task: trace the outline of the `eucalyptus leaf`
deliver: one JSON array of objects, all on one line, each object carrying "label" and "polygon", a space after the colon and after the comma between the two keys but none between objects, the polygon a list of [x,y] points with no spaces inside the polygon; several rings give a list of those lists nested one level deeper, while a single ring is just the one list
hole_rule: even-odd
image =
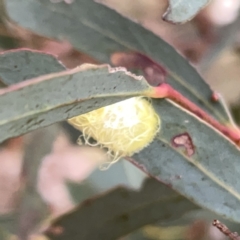
[{"label": "eucalyptus leaf", "polygon": [[[79,207],[67,214],[59,218],[53,222],[46,232],[47,236],[51,239],[56,240],[68,240],[66,239],[77,240],[79,239],[84,240],[98,239],[111,240],[123,236],[145,225],[159,220],[164,221],[167,219],[176,219],[186,212],[198,207],[165,186],[160,184],[155,179],[148,179],[140,191],[138,192],[121,187],[112,190],[102,195],[86,201],[82,203]],[[63,231],[56,231],[61,229]]]},{"label": "eucalyptus leaf", "polygon": [[27,136],[27,140],[24,149],[23,166],[24,176],[26,183],[23,190],[20,195],[21,197],[18,204],[18,214],[19,212],[18,221],[17,234],[19,239],[27,239],[30,234],[48,215],[48,208],[39,194],[36,188],[38,180],[38,174],[40,166],[44,157],[51,152],[54,143],[56,139],[59,134],[59,129],[57,124],[33,132]]},{"label": "eucalyptus leaf", "polygon": [[0,54],[0,78],[3,83],[7,85],[15,84],[29,79],[48,74],[58,72],[64,71],[66,68],[52,55],[37,51],[32,50],[28,50],[22,49],[24,50],[17,50],[7,51]]},{"label": "eucalyptus leaf", "polygon": [[[240,163],[239,159],[240,155],[239,149],[214,129],[209,126],[196,117],[169,100],[159,100],[153,100],[154,108],[161,118],[161,130],[157,135],[153,142],[146,148],[132,157],[132,161],[144,171],[167,185],[198,205],[236,222],[240,223],[240,184],[237,179],[240,174]],[[185,148],[174,144],[175,139],[180,140],[181,136],[183,140],[189,138]]]},{"label": "eucalyptus leaf", "polygon": [[169,0],[169,6],[166,12],[163,16],[163,19],[170,22],[177,23],[183,23],[187,21],[192,19],[196,14],[210,2],[210,0],[195,0],[191,1],[187,0]]},{"label": "eucalyptus leaf", "polygon": [[[239,159],[239,150],[222,135],[195,116],[169,100],[161,100],[157,99],[152,102],[155,109],[162,121],[161,131],[150,145],[142,151],[129,159],[144,171],[162,183],[166,184],[183,196],[176,195],[177,199],[181,198],[186,205],[185,197],[200,206],[230,219],[236,222],[240,222],[240,185],[237,180],[240,172]],[[211,102],[212,91],[192,67],[170,46],[153,34],[140,26],[122,17],[115,12],[90,0],[77,1],[68,5],[64,3],[54,4],[47,0],[6,0],[7,10],[11,18],[23,26],[31,29],[46,36],[69,40],[76,47],[103,62],[109,62],[111,55],[117,51],[137,51],[149,56],[155,61],[161,63],[168,73],[167,82],[184,95],[224,124],[229,120],[222,105],[218,102]],[[0,91],[0,130],[1,134],[0,141],[66,119],[127,98],[133,96],[142,95],[151,87],[144,81],[137,81],[135,77],[120,71],[111,71],[107,67],[86,66],[81,68],[48,75],[16,84]],[[90,202],[86,202],[80,208],[57,221],[50,232],[53,239],[69,239],[71,231],[78,231],[80,222],[87,224],[85,213],[89,217],[87,221],[92,221],[92,225],[88,224],[90,231],[83,224],[82,235],[86,230],[86,236],[95,239],[94,234],[101,231],[102,239],[112,239],[159,218],[173,205],[169,198],[165,205],[158,206],[151,211],[154,205],[137,214],[127,216],[127,221],[135,225],[125,225],[125,217],[122,226],[117,220],[111,221],[106,213],[120,213],[119,200],[119,192],[126,193],[127,189],[119,189]],[[104,205],[108,206],[106,198],[110,196],[111,201],[115,200],[109,211],[104,211]],[[56,235],[55,227],[64,222],[63,232]],[[174,207],[178,214],[178,207],[182,212],[185,208],[178,202],[174,202]],[[99,211],[95,216],[90,214],[92,206],[97,206]],[[180,142],[187,138],[185,145]],[[96,227],[96,231],[92,231],[92,226]],[[69,219],[73,216],[74,224]],[[132,218],[139,220],[130,222]],[[102,225],[95,222],[101,220]],[[145,216],[149,212],[149,219]],[[126,204],[124,208],[127,213]]]},{"label": "eucalyptus leaf", "polygon": [[[82,114],[101,107],[115,103],[133,96],[143,95],[150,87],[145,80],[141,80],[123,70],[110,69],[107,65],[99,66],[87,64],[72,70],[67,70],[60,73],[49,74],[41,77],[16,84],[0,90],[0,142],[6,139],[26,133],[32,130],[65,120],[74,116]],[[19,54],[21,59],[22,53],[16,52],[15,57]],[[12,83],[12,80],[5,80],[3,81]],[[18,77],[12,79],[16,79],[13,81],[18,81]],[[20,74],[19,79],[23,79]],[[9,71],[5,69],[5,73]],[[7,76],[11,76],[11,72]]]},{"label": "eucalyptus leaf", "polygon": [[64,2],[58,3],[53,3],[49,0],[6,0],[6,10],[11,19],[22,26],[42,35],[68,41],[76,48],[95,58],[101,62],[110,62],[111,55],[116,52],[132,51],[139,52],[148,56],[166,68],[168,75],[167,82],[184,95],[211,115],[223,123],[229,122],[228,116],[220,102],[211,102],[212,91],[192,66],[169,45],[151,32],[139,25],[123,17],[114,11],[91,0],[87,0],[75,1],[69,5]]}]

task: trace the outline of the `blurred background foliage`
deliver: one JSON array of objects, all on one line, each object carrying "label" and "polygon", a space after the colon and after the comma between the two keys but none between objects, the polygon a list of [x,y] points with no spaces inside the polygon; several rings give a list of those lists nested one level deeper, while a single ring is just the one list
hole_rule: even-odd
[{"label": "blurred background foliage", "polygon": [[[108,171],[102,172],[96,166],[88,166],[88,161],[83,156],[76,144],[79,133],[66,123],[61,123],[44,129],[33,132],[24,136],[8,140],[0,145],[0,239],[23,239],[42,240],[46,238],[41,234],[49,220],[70,210],[77,204],[97,194],[102,193],[120,185],[134,190],[139,189],[146,178],[146,175],[126,161],[119,162],[111,167]],[[222,94],[231,108],[236,121],[240,124],[240,108],[239,104],[240,96],[239,80],[240,72],[240,19],[239,14],[240,0],[214,0],[193,19],[185,24],[175,25],[163,21],[162,16],[169,2],[158,0],[134,0],[130,1],[104,0],[104,3],[120,12],[137,20],[172,45],[193,64],[214,90]],[[40,36],[20,27],[6,18],[4,10],[4,1],[0,0],[0,51],[19,48],[25,48],[36,49],[56,55],[69,69],[84,63],[95,63],[95,60],[73,48],[70,43],[57,41]],[[174,221],[158,222],[138,230],[120,239],[131,240],[137,239],[142,240],[152,239],[173,240],[177,239],[196,240],[210,239],[215,240],[225,239],[224,235],[210,225],[211,220],[217,217],[206,211],[196,209],[184,214]],[[234,231],[240,230],[239,225],[224,221]],[[59,161],[60,154],[64,160]],[[79,172],[75,169],[86,169]],[[54,4],[61,2],[52,0]],[[0,88],[5,86],[0,82]],[[65,1],[68,5],[72,1]],[[172,208],[173,213],[176,208]]]}]

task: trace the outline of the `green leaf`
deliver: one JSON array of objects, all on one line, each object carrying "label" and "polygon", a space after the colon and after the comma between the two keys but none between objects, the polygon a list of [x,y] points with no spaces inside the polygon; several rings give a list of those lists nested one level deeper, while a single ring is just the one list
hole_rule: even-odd
[{"label": "green leaf", "polygon": [[169,0],[169,5],[168,9],[164,15],[163,14],[163,19],[170,22],[177,23],[183,23],[187,21],[192,19],[196,14],[210,2],[210,0],[196,0],[192,1],[186,0]]},{"label": "green leaf", "polygon": [[[236,222],[240,222],[240,184],[237,179],[240,174],[240,152],[235,146],[219,133],[196,117],[178,106],[169,100],[153,100],[153,106],[161,118],[162,123],[161,130],[155,139],[149,146],[139,153],[133,156],[131,161],[144,171],[167,185],[198,205]],[[176,140],[181,141],[185,141],[185,148],[176,145]]]},{"label": "green leaf", "polygon": [[7,85],[15,84],[29,79],[48,74],[58,72],[64,71],[66,68],[52,55],[37,51],[30,50],[26,50],[22,49],[24,50],[19,50],[7,51],[0,54],[0,78],[3,83]]},{"label": "green leaf", "polygon": [[18,221],[17,230],[17,234],[20,239],[27,239],[31,232],[33,232],[40,223],[42,221],[48,216],[48,209],[45,203],[39,194],[36,188],[38,180],[38,175],[40,166],[44,157],[51,152],[54,143],[56,139],[59,134],[59,130],[58,125],[54,125],[49,127],[37,130],[27,136],[27,139],[24,150],[23,166],[24,172],[24,178],[26,182],[22,191],[20,197],[18,204],[18,214],[17,223]]},{"label": "green leaf", "polygon": [[145,183],[142,189],[138,192],[121,187],[119,187],[105,194],[86,201],[73,211],[57,219],[49,228],[46,232],[47,236],[54,240],[65,240],[69,239],[73,240],[98,239],[111,240],[125,235],[145,225],[159,220],[163,221],[167,219],[175,219],[185,213],[185,212],[196,208],[196,206],[163,185],[161,185],[153,179],[148,179]]},{"label": "green leaf", "polygon": [[[6,139],[26,133],[32,130],[65,120],[74,116],[82,114],[101,107],[115,103],[133,96],[141,95],[151,87],[145,81],[138,78],[121,69],[112,69],[105,65],[99,66],[86,64],[75,69],[53,74],[46,75],[41,77],[16,84],[0,90],[0,133],[0,142]],[[20,73],[19,77],[12,77],[13,80],[6,78],[13,75],[11,75],[12,68],[8,69],[2,68],[1,77],[5,73],[4,82],[11,83],[23,80],[29,74],[22,70],[15,72],[16,76]],[[32,53],[31,65],[41,63],[38,53]],[[16,52],[13,56],[21,62],[22,60],[22,52]],[[56,70],[62,67],[51,60]],[[50,61],[46,61],[45,55],[42,55],[44,62],[48,65]],[[38,70],[37,66],[32,70],[36,69],[37,73],[42,73],[42,70]],[[27,66],[22,69],[29,69]],[[48,70],[51,70],[48,66]]]},{"label": "green leaf", "polygon": [[[21,199],[19,199],[18,209],[16,210],[18,215],[14,217],[14,222],[11,218],[8,223],[9,216],[0,218],[0,225],[4,226],[13,233],[18,233],[19,237],[25,239],[27,236],[46,215],[48,210],[36,190],[36,184],[39,166],[44,156],[50,152],[53,143],[58,133],[57,126],[53,126],[36,131],[28,136],[27,144],[25,144],[24,159],[23,158],[25,184],[24,189],[21,193]],[[53,56],[45,53],[29,50],[14,50],[1,53],[0,56],[0,78],[5,85],[10,85],[27,80],[27,79],[37,77],[46,74],[65,70],[65,67]]]},{"label": "green leaf", "polygon": [[[168,73],[168,82],[184,95],[223,123],[228,122],[228,117],[220,103],[214,103],[210,101],[212,91],[191,66],[168,45],[153,34],[141,27],[125,19],[111,10],[97,4],[90,0],[76,1],[68,6],[64,3],[54,4],[46,0],[8,0],[7,8],[12,18],[22,25],[42,34],[58,38],[66,38],[76,47],[104,62],[109,61],[111,55],[117,51],[137,51],[150,56],[153,60],[161,63],[166,69]],[[134,157],[144,170],[197,204],[240,223],[239,193],[240,187],[237,180],[239,175],[239,151],[225,138],[200,120],[171,102],[166,100],[154,100],[153,105],[162,118],[162,131],[150,146]],[[120,72],[110,74],[107,69],[101,68],[82,71],[73,70],[42,77],[37,80],[32,80],[12,87],[10,92],[4,91],[0,97],[1,120],[0,124],[1,138],[8,137],[23,133],[97,108],[130,96],[140,94],[150,86],[140,84],[130,76]],[[187,147],[195,148],[191,156],[191,151],[186,154],[172,144],[181,134],[189,136]],[[92,97],[98,98],[98,102],[93,107],[94,100],[88,100]],[[98,81],[97,89],[93,88]],[[87,100],[84,104],[78,102]],[[17,99],[16,103],[11,101]]]},{"label": "green leaf", "polygon": [[10,18],[22,26],[35,32],[46,36],[70,41],[73,46],[88,54],[102,62],[110,62],[111,55],[116,52],[132,51],[139,52],[148,56],[166,68],[168,75],[167,82],[184,95],[211,115],[223,123],[229,122],[228,116],[220,102],[211,102],[212,91],[209,86],[203,80],[193,67],[169,45],[151,32],[123,17],[114,11],[91,0],[87,0],[75,1],[71,4],[61,3],[52,3],[48,0],[8,0],[6,3],[6,8]]}]

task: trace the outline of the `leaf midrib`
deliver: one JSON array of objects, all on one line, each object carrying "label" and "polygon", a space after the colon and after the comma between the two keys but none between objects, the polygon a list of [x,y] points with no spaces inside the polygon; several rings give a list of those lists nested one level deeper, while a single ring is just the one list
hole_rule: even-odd
[{"label": "leaf midrib", "polygon": [[[190,92],[198,99],[205,104],[205,106],[210,110],[208,111],[214,112],[216,116],[224,122],[227,122],[223,115],[217,110],[210,105],[205,99],[201,97],[194,88],[193,88],[185,81],[175,73],[168,68],[166,67],[169,74],[174,80],[184,87]],[[108,31],[105,30],[107,29],[99,29],[99,27],[95,24],[85,19],[79,19],[78,18],[79,22],[97,32],[97,33],[114,41],[120,45],[126,48],[131,49],[136,51],[140,51],[130,44],[130,45],[126,42],[125,41],[121,41]],[[56,10],[55,8],[55,12],[61,14],[65,18],[72,19],[71,17],[66,14],[66,12],[62,12],[58,9]],[[42,3],[38,3],[44,7],[47,7]],[[142,54],[149,54],[146,52]],[[33,0],[29,0],[32,1],[33,3]],[[49,10],[51,11],[50,7]],[[155,35],[154,33],[151,34]]]},{"label": "leaf midrib", "polygon": [[[161,137],[160,136],[159,132],[156,137],[159,140],[165,144],[170,148],[180,155],[183,158],[187,161],[192,164],[201,172],[205,174],[208,178],[228,192],[233,195],[236,199],[240,200],[240,193],[236,192],[233,188],[216,177],[216,175],[211,172],[208,171],[205,166],[204,166],[198,161],[193,158],[190,158],[185,155],[182,151],[178,151],[165,139]],[[177,188],[176,191],[178,191]],[[183,194],[182,192],[181,194]]]}]

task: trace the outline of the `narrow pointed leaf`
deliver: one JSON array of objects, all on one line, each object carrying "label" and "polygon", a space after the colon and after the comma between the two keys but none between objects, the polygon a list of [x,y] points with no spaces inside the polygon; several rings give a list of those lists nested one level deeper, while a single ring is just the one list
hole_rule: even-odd
[{"label": "narrow pointed leaf", "polygon": [[77,240],[79,239],[84,240],[99,239],[109,240],[116,239],[129,233],[147,224],[159,221],[163,221],[179,217],[188,211],[196,208],[196,206],[165,186],[158,183],[153,179],[148,179],[145,183],[143,187],[139,192],[120,187],[119,187],[93,199],[90,199],[86,201],[73,211],[57,219],[48,229],[46,233],[49,238],[53,240],[68,240],[66,239]]},{"label": "narrow pointed leaf", "polygon": [[[219,133],[196,117],[186,111],[170,101],[166,100],[153,100],[153,106],[161,118],[162,122],[161,130],[155,139],[149,146],[139,153],[133,156],[132,161],[143,170],[169,186],[195,203],[216,213],[237,222],[240,222],[240,183],[237,178],[240,174],[240,160],[239,162],[240,152],[236,147]],[[186,145],[181,147],[176,145],[176,139],[179,143],[186,140]]]},{"label": "narrow pointed leaf", "polygon": [[144,94],[150,87],[145,80],[141,80],[123,70],[114,70],[105,65],[101,66],[89,65],[87,64],[75,69],[53,74],[46,75],[41,77],[16,84],[0,90],[0,142],[6,139],[23,134],[35,129],[46,126],[101,107],[112,104],[130,97]]},{"label": "narrow pointed leaf", "polygon": [[116,52],[132,51],[139,52],[148,56],[162,65],[166,69],[168,76],[167,80],[172,86],[221,122],[225,123],[229,121],[227,113],[221,103],[211,101],[212,92],[209,86],[203,80],[192,66],[169,45],[151,32],[123,17],[114,11],[91,0],[74,1],[71,5],[63,2],[55,4],[48,0],[9,0],[5,2],[6,4],[6,9],[11,19],[22,26],[35,32],[46,36],[70,41],[73,46],[90,55],[103,63],[110,62],[111,55]]},{"label": "narrow pointed leaf", "polygon": [[25,80],[52,73],[64,71],[66,69],[54,56],[42,52],[24,49],[18,50],[13,50],[0,53],[0,79],[5,85],[9,85],[18,83]]}]

